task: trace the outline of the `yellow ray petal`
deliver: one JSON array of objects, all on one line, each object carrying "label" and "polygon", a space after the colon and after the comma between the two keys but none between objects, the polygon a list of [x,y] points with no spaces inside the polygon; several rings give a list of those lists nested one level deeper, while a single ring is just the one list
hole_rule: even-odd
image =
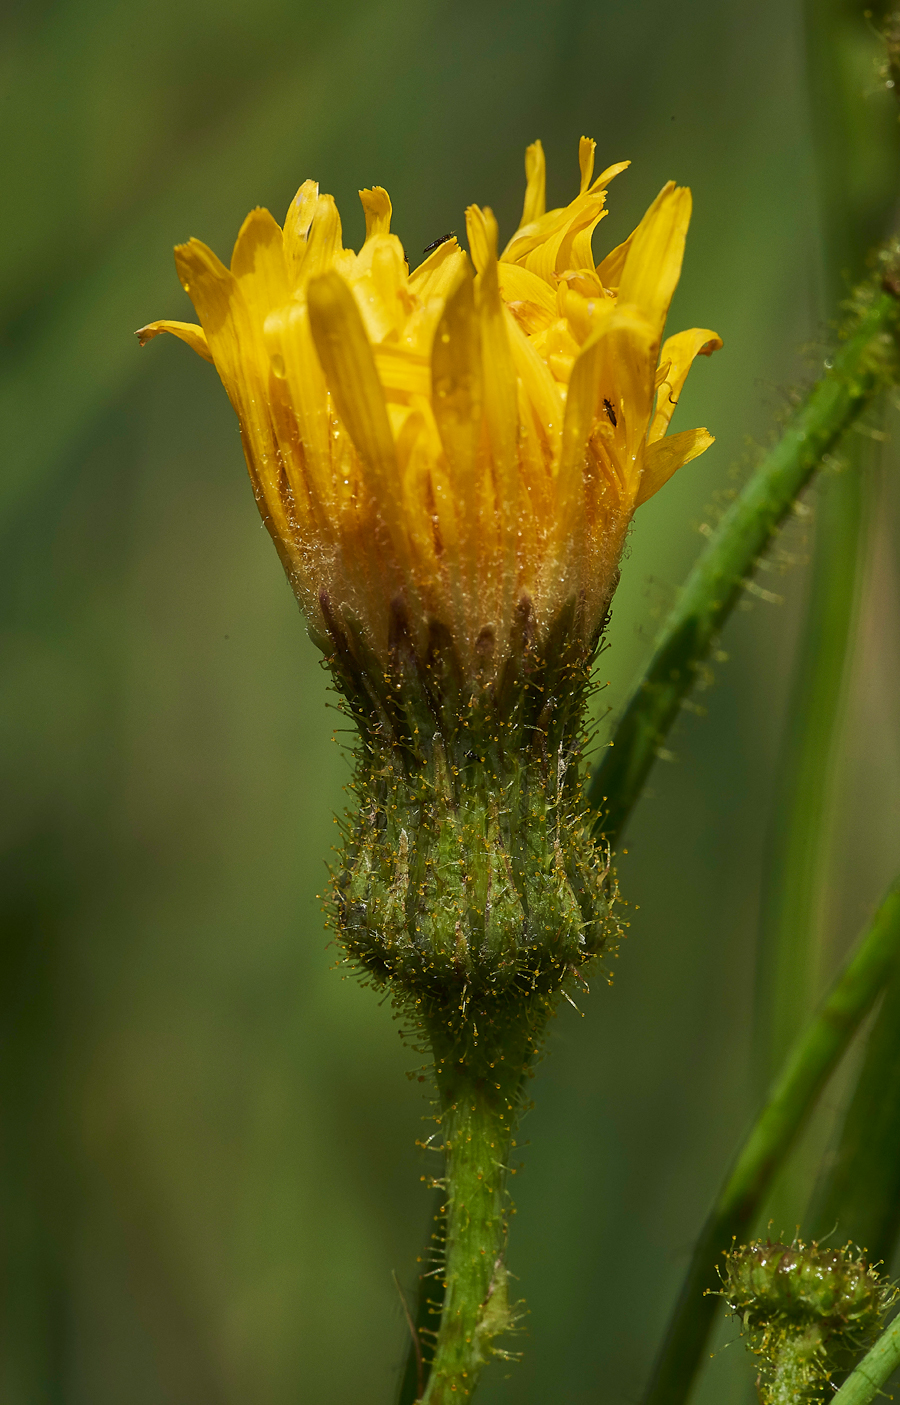
[{"label": "yellow ray petal", "polygon": [[605,190],[614,178],[628,168],[631,164],[630,160],[615,163],[603,171],[593,182],[589,188],[589,193],[596,193],[602,190]]},{"label": "yellow ray petal", "polygon": [[556,475],[560,540],[565,541],[578,527],[583,501],[585,452],[596,418],[601,389],[601,379],[606,359],[603,339],[615,313],[614,304],[610,303],[601,309],[597,327],[579,354],[572,368],[566,401],[559,466]]},{"label": "yellow ray petal", "polygon": [[359,195],[364,211],[366,223],[366,239],[375,234],[389,234],[392,212],[391,202],[387,192],[384,188],[376,186],[370,189],[360,190]]},{"label": "yellow ray petal", "polygon": [[583,345],[601,325],[606,326],[597,318],[605,318],[607,313],[615,307],[615,300],[606,296],[600,286],[592,287],[586,282],[582,283],[577,275],[568,275],[558,286],[556,299],[559,316],[566,321],[569,332],[578,344]]},{"label": "yellow ray petal", "polygon": [[307,240],[307,251],[301,266],[303,279],[313,277],[328,270],[342,251],[342,229],[339,214],[333,197],[329,195],[319,195],[317,201]]},{"label": "yellow ray petal", "polygon": [[309,318],[316,349],[339,415],[367,471],[368,485],[384,516],[393,538],[400,532],[392,509],[396,504],[396,455],[387,411],[370,344],[366,336],[362,318],[351,291],[339,274],[332,270],[312,279],[308,289]]},{"label": "yellow ray petal", "polygon": [[520,228],[533,222],[545,214],[546,164],[542,143],[538,140],[526,149],[525,164],[527,185]]},{"label": "yellow ray petal", "polygon": [[611,461],[616,465],[624,490],[636,495],[640,480],[646,434],[651,412],[656,348],[655,328],[635,305],[609,304],[611,311],[598,341],[597,431],[606,443]]},{"label": "yellow ray petal", "polygon": [[248,308],[261,333],[262,325],[270,311],[283,305],[290,295],[287,266],[284,254],[282,231],[268,210],[257,208],[246,217],[239,232],[232,255],[231,270],[239,284]]},{"label": "yellow ray petal", "polygon": [[562,309],[562,300],[567,289],[569,289],[585,299],[606,300],[608,295],[594,270],[589,267],[575,270],[568,270],[560,275],[560,281],[557,287],[557,305]]},{"label": "yellow ray petal", "polygon": [[476,272],[480,274],[488,265],[491,261],[491,253],[486,212],[476,205],[472,205],[466,209],[466,230],[470,256],[474,265]]},{"label": "yellow ray petal", "polygon": [[581,136],[579,146],[579,163],[581,176],[580,193],[584,194],[590,185],[594,166],[596,142],[585,136]]},{"label": "yellow ray petal", "polygon": [[316,209],[319,191],[318,183],[312,180],[307,180],[301,185],[286,214],[283,231],[284,250],[292,280],[295,283],[307,253],[309,232]]},{"label": "yellow ray petal", "polygon": [[204,331],[199,325],[180,321],[168,320],[160,320],[147,325],[136,332],[141,348],[154,337],[164,332],[171,333],[186,343],[194,351],[209,362],[213,360]]},{"label": "yellow ray petal", "polygon": [[174,252],[177,271],[182,285],[191,298],[205,334],[210,352],[229,393],[242,371],[237,329],[234,324],[236,311],[234,301],[238,291],[236,279],[209,247],[195,238],[176,247]]},{"label": "yellow ray petal", "polygon": [[[556,461],[561,435],[564,407],[563,393],[548,367],[517,321],[509,319],[507,323],[507,334],[520,389],[520,401],[527,404],[540,433],[549,461]],[[520,420],[526,421],[520,412]]]},{"label": "yellow ray petal", "polygon": [[467,214],[467,228],[481,260],[476,290],[481,336],[485,414],[493,459],[498,496],[498,512],[509,534],[508,546],[514,550],[511,528],[517,505],[516,444],[518,429],[516,378],[507,329],[505,311],[499,289],[497,253],[497,222],[491,210],[471,207]]},{"label": "yellow ray petal", "polygon": [[499,263],[498,268],[498,275],[501,294],[505,302],[524,302],[536,304],[547,315],[547,325],[558,315],[555,295],[553,290],[544,279],[520,265],[509,263]]},{"label": "yellow ray petal", "polygon": [[339,267],[339,271],[352,288],[364,319],[369,339],[374,345],[388,339],[397,341],[415,302],[409,290],[408,271],[401,242],[394,234],[371,234],[357,257],[349,258],[347,267]]},{"label": "yellow ray petal", "polygon": [[634,236],[634,231],[627,239],[613,249],[596,267],[596,273],[605,289],[618,289],[627,256]]},{"label": "yellow ray petal", "polygon": [[565,208],[550,212],[536,223],[517,232],[503,251],[502,261],[523,265],[552,284],[556,274],[569,266],[571,243],[578,231],[595,224],[602,214],[605,191],[581,194]]},{"label": "yellow ray petal", "polygon": [[655,414],[652,421],[648,438],[651,443],[660,438],[666,433],[692,363],[698,354],[708,356],[723,346],[722,339],[712,330],[695,328],[670,336],[663,345],[660,358],[662,366],[669,365],[660,384]]},{"label": "yellow ray petal", "polygon": [[656,493],[673,475],[678,469],[704,452],[714,441],[714,437],[703,427],[668,436],[649,445],[645,451],[643,471],[635,506],[640,506]]},{"label": "yellow ray petal", "polygon": [[439,556],[448,539],[452,542],[455,536],[455,504],[445,499],[438,510],[434,489],[435,446],[431,443],[434,432],[431,416],[414,407],[407,416],[396,438],[400,490],[405,528],[409,539],[416,576],[424,599],[428,600],[440,581]]},{"label": "yellow ray petal", "polygon": [[466,263],[461,270],[456,287],[448,298],[435,334],[432,352],[432,409],[444,450],[460,493],[464,530],[477,534],[476,466],[482,422],[483,388],[480,331],[475,307],[474,284],[470,266]]},{"label": "yellow ray petal", "polygon": [[589,223],[572,234],[570,238],[561,245],[556,264],[556,273],[561,274],[568,269],[589,271],[593,276],[594,268],[592,245],[592,236],[597,224],[609,213],[602,208]]},{"label": "yellow ray petal", "polygon": [[328,412],[327,388],[310,329],[308,308],[305,301],[291,299],[285,306],[270,313],[264,325],[264,337],[274,376],[284,381],[295,415],[301,443],[304,476],[309,485],[314,507],[325,522],[334,497],[331,461],[331,417]]},{"label": "yellow ray petal", "polygon": [[[523,264],[551,282],[569,267],[593,268],[590,246],[591,232],[602,215],[606,188],[615,175],[627,168],[630,162],[621,162],[608,168],[568,206],[547,212],[538,219],[516,231],[503,252],[501,262]],[[580,157],[586,152],[582,147]]]},{"label": "yellow ray petal", "polygon": [[427,397],[431,384],[431,369],[427,358],[411,354],[408,350],[391,345],[374,348],[374,356],[380,382],[388,399],[402,399],[407,403],[411,396]]},{"label": "yellow ray petal", "polygon": [[[597,223],[606,214],[601,205],[606,196],[602,193],[596,198],[589,194],[581,197],[568,208],[565,219],[560,220],[552,234],[543,240],[532,250],[526,254],[523,261],[526,267],[554,286],[556,275],[574,267],[573,245],[578,235],[587,232],[587,244],[590,249],[590,236]],[[588,266],[593,267],[593,262],[588,253]]]},{"label": "yellow ray petal", "polygon": [[620,301],[636,304],[656,329],[660,339],[671,299],[680,276],[687,230],[691,213],[691,194],[688,188],[678,188],[668,183],[648,210],[632,238],[623,269],[618,293]]},{"label": "yellow ray petal", "polygon": [[280,549],[292,549],[293,536],[282,490],[283,474],[276,435],[269,410],[269,361],[258,322],[250,314],[238,280],[205,244],[193,238],[186,244],[175,247],[175,262],[182,284],[194,303],[216,367],[239,418],[248,466],[266,524]]},{"label": "yellow ray petal", "polygon": [[446,297],[458,279],[462,264],[467,262],[455,236],[439,245],[410,275],[409,287],[421,300],[436,296]]}]

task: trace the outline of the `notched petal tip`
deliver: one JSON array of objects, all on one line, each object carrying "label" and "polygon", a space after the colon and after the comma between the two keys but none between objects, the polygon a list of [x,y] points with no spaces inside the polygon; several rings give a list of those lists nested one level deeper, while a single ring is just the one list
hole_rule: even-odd
[{"label": "notched petal tip", "polygon": [[631,164],[630,159],[615,163],[606,169],[593,181],[589,188],[592,193],[607,189],[606,188],[616,176],[629,168]]},{"label": "notched petal tip", "polygon": [[490,208],[471,205],[466,209],[466,226],[470,255],[476,270],[480,275],[497,262],[498,228],[496,218]]},{"label": "notched petal tip", "polygon": [[233,249],[230,267],[235,276],[242,277],[252,273],[260,260],[269,257],[275,250],[280,259],[283,242],[283,231],[267,208],[255,207],[245,218],[239,230]]},{"label": "notched petal tip", "polygon": [[359,190],[359,196],[365,215],[367,240],[376,235],[390,233],[392,206],[387,191],[378,185],[369,189]]},{"label": "notched petal tip", "polygon": [[579,164],[581,177],[580,194],[584,194],[590,185],[594,167],[596,142],[592,139],[582,135],[579,144]]},{"label": "notched petal tip", "polygon": [[525,155],[526,189],[520,228],[533,222],[544,215],[546,207],[546,161],[541,141],[537,140],[527,147]]},{"label": "notched petal tip", "polygon": [[319,189],[318,182],[308,179],[301,184],[287,211],[284,224],[284,236],[286,245],[293,239],[305,240],[315,212]]},{"label": "notched petal tip", "polygon": [[172,320],[160,320],[144,326],[135,333],[142,348],[151,340],[162,333],[170,333],[185,342],[193,350],[207,361],[213,362],[205,333],[200,325]]},{"label": "notched petal tip", "polygon": [[211,276],[216,280],[230,281],[230,272],[214,252],[202,240],[192,237],[185,243],[175,246],[174,255],[177,273],[185,291],[191,296],[194,280]]}]

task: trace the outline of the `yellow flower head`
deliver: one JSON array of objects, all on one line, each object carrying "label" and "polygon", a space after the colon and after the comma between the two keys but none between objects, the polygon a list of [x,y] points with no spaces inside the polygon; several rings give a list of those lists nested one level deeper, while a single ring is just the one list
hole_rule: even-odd
[{"label": "yellow flower head", "polygon": [[472,205],[466,215],[469,256],[449,237],[411,272],[400,240],[390,232],[391,202],[383,188],[361,191],[367,235],[360,253],[345,249],[335,201],[307,180],[292,202],[282,230],[267,210],[254,209],[240,229],[229,270],[196,238],[175,249],[178,272],[201,324],[161,321],[141,329],[140,341],[169,330],[215,364],[235,409],[257,502],[317,641],[334,656],[352,636],[387,670],[398,623],[421,657],[436,637],[451,641],[462,676],[494,679],[524,631],[538,642],[566,609],[587,653],[596,641],[614,589],[624,537],[634,510],[713,441],[705,428],[665,435],[692,360],[722,345],[715,332],[695,329],[662,340],[667,310],[679,277],[691,207],[690,191],[667,183],[631,236],[595,266],[591,234],[605,214],[606,187],[627,162],[593,176],[595,142],[580,139],[581,192],[566,208],[545,211],[545,159],[539,141],[526,152],[527,187],[521,225],[499,255],[494,214]]}]

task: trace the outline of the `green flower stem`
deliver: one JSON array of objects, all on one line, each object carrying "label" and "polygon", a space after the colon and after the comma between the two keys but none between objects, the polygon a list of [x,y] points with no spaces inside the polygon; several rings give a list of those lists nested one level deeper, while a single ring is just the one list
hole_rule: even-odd
[{"label": "green flower stem", "polygon": [[900,1364],[900,1316],[897,1316],[832,1398],[832,1405],[867,1405],[880,1393],[883,1386]]},{"label": "green flower stem", "polygon": [[665,624],[649,666],[627,704],[608,750],[593,774],[588,791],[588,800],[598,813],[595,828],[614,843],[623,830],[662,743],[696,677],[696,671],[739,598],[754,567],[796,499],[822,461],[891,376],[891,353],[898,319],[898,299],[890,292],[879,290],[857,328],[836,353],[833,365],[819,380],[789,422],[778,444],[771,450],[722,519],[687,580],[680,599]]},{"label": "green flower stem", "polygon": [[825,1084],[869,1009],[900,963],[900,877],[887,894],[865,936],[848,959],[815,1018],[794,1045],[764,1107],[732,1166],[699,1238],[644,1399],[644,1405],[680,1405],[688,1396],[716,1310],[717,1264],[721,1253],[730,1247],[734,1237],[744,1237],[762,1203],[776,1173],[805,1122]]},{"label": "green flower stem", "polygon": [[776,1360],[773,1379],[766,1388],[765,1395],[767,1405],[795,1405],[809,1396],[810,1371],[821,1351],[822,1331],[820,1324],[813,1324],[804,1331],[792,1334],[786,1338]]},{"label": "green flower stem", "polygon": [[429,1020],[440,1106],[440,1123],[444,1141],[446,1238],[443,1271],[444,1297],[435,1350],[423,1399],[424,1405],[437,1405],[470,1400],[483,1368],[494,1355],[504,1355],[493,1340],[513,1326],[505,1263],[508,1211],[506,1184],[511,1144],[519,1109],[522,1078],[534,1047],[533,1013],[526,999],[523,1012],[513,1009],[479,1032],[476,1017]]}]

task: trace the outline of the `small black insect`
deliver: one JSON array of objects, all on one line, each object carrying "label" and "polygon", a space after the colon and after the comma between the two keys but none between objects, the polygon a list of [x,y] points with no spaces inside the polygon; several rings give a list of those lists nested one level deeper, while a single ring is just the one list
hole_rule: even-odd
[{"label": "small black insect", "polygon": [[425,247],[423,254],[429,254],[446,242],[455,237],[457,231],[451,231],[447,234],[440,237]]},{"label": "small black insect", "polygon": [[615,411],[609,399],[604,397],[603,403],[604,409],[610,422],[614,428],[617,426],[617,419]]}]

